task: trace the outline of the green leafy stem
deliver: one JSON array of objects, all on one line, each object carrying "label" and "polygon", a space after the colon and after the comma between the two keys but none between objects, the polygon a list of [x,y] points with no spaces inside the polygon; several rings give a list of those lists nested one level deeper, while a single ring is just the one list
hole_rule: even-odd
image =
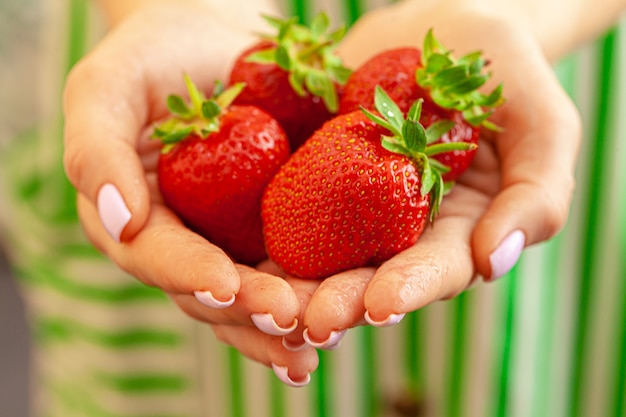
[{"label": "green leafy stem", "polygon": [[472,52],[456,60],[452,55],[435,37],[431,28],[427,34],[424,41],[422,51],[422,65],[416,72],[416,80],[419,85],[428,89],[434,102],[444,108],[461,111],[466,121],[475,126],[483,126],[492,130],[502,130],[498,126],[487,120],[493,113],[495,108],[504,103],[502,83],[487,94],[483,94],[479,90],[490,78],[491,74],[483,72],[486,62],[480,51]]},{"label": "green leafy stem", "polygon": [[431,198],[430,217],[432,221],[438,212],[440,203],[452,184],[443,181],[442,174],[449,172],[449,167],[430,157],[444,152],[473,150],[477,148],[476,144],[464,142],[435,143],[443,135],[452,129],[454,122],[447,120],[440,120],[425,128],[419,121],[421,115],[423,99],[419,99],[412,106],[407,115],[406,119],[398,106],[380,86],[376,86],[374,100],[376,109],[380,116],[373,113],[362,107],[360,108],[368,118],[389,131],[392,135],[382,135],[381,144],[387,150],[409,157],[421,171],[421,186],[420,191],[423,196],[430,192]]},{"label": "green leafy stem", "polygon": [[238,83],[225,90],[221,82],[216,82],[212,98],[208,99],[195,85],[187,74],[184,74],[184,80],[189,96],[188,103],[180,95],[169,95],[167,99],[167,106],[172,116],[155,127],[153,137],[162,141],[164,145],[162,152],[168,152],[176,144],[193,134],[204,139],[208,137],[211,133],[219,131],[220,127],[219,117],[232,103],[245,87],[245,83]]},{"label": "green leafy stem", "polygon": [[292,88],[299,96],[304,97],[310,93],[321,98],[329,111],[335,114],[338,110],[338,95],[335,84],[344,85],[352,71],[344,66],[341,59],[333,51],[346,32],[344,25],[333,32],[329,32],[330,22],[328,16],[322,12],[315,17],[309,26],[302,25],[297,23],[297,18],[281,19],[265,16],[265,20],[277,30],[277,36],[264,36],[273,42],[275,46],[254,53],[247,57],[247,61],[264,64],[275,64],[288,73],[289,81]]}]

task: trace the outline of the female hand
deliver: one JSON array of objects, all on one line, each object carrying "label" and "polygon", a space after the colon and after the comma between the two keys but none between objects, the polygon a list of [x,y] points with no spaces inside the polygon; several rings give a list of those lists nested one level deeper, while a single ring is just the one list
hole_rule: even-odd
[{"label": "female hand", "polygon": [[184,94],[183,74],[188,73],[200,89],[208,91],[217,79],[224,79],[236,54],[251,43],[256,18],[261,28],[260,12],[275,13],[263,5],[246,2],[249,19],[236,13],[229,14],[225,6],[210,8],[198,2],[145,2],[143,6],[121,20],[87,57],[76,65],[67,81],[64,104],[66,121],[65,142],[65,165],[68,177],[78,191],[78,207],[81,223],[90,241],[123,269],[144,283],[162,289],[191,317],[211,324],[221,340],[231,344],[248,356],[276,369],[278,374],[289,382],[301,382],[317,365],[317,355],[312,348],[291,352],[282,346],[282,337],[295,329],[300,312],[300,302],[294,290],[281,278],[236,264],[220,249],[188,229],[162,202],[156,180],[156,166],[160,145],[148,139],[153,123],[166,114],[165,101],[168,94]]},{"label": "female hand", "polygon": [[549,239],[563,226],[567,218],[574,184],[574,171],[581,135],[581,125],[577,111],[560,86],[540,45],[528,29],[511,19],[490,17],[475,11],[455,8],[421,6],[418,2],[403,2],[371,12],[355,24],[342,43],[340,53],[349,66],[355,67],[376,53],[389,48],[411,45],[421,49],[421,40],[431,27],[441,42],[458,57],[479,49],[490,62],[488,69],[493,73],[491,88],[502,82],[507,103],[497,110],[492,120],[503,128],[503,132],[484,132],[474,163],[445,198],[433,227],[427,229],[415,245],[392,258],[376,269],[368,268],[345,272],[326,279],[312,297],[304,315],[304,325],[310,338],[317,341],[325,340],[367,320],[370,324],[381,326],[395,324],[408,312],[416,310],[436,301],[453,297],[469,287],[480,275],[490,282],[505,274],[516,262],[524,247]]}]

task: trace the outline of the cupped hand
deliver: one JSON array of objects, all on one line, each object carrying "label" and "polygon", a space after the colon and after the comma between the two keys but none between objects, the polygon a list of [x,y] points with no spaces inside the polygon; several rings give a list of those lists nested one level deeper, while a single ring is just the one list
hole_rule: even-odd
[{"label": "cupped hand", "polygon": [[227,15],[217,18],[212,10],[191,2],[148,2],[146,6],[123,20],[74,68],[67,80],[64,100],[65,122],[65,165],[68,177],[78,191],[78,207],[81,223],[90,241],[123,269],[144,283],[162,289],[191,317],[211,324],[220,339],[232,345],[253,359],[275,368],[277,375],[295,386],[317,367],[317,355],[312,348],[292,352],[283,346],[283,336],[294,330],[301,312],[298,295],[282,278],[234,263],[222,250],[188,229],[163,203],[157,186],[156,169],[160,144],[149,138],[154,122],[167,115],[166,98],[169,94],[185,95],[183,77],[186,72],[203,91],[210,91],[216,79],[224,80],[236,54],[253,41],[252,34],[255,28],[229,21]]},{"label": "cupped hand", "polygon": [[453,297],[466,289],[480,277],[490,281],[502,276],[515,264],[524,248],[552,237],[564,224],[567,218],[574,185],[574,171],[582,132],[579,116],[571,101],[561,88],[540,45],[523,26],[516,24],[514,19],[489,17],[471,10],[427,8],[416,2],[404,2],[366,14],[348,33],[339,50],[346,63],[354,68],[375,54],[388,48],[407,46],[421,47],[421,41],[428,30],[433,27],[436,37],[458,57],[479,49],[490,63],[487,69],[494,74],[488,89],[502,82],[506,102],[491,119],[504,130],[484,132],[473,164],[444,199],[434,225],[426,230],[415,245],[392,258],[376,269],[366,268],[346,272],[327,278],[312,297],[304,315],[304,326],[310,338],[321,341],[366,321],[377,326],[396,324],[405,314],[437,301]]}]

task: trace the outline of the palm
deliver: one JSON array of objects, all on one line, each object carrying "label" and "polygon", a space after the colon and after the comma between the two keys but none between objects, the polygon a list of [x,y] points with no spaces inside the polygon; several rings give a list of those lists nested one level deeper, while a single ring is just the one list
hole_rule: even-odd
[{"label": "palm", "polygon": [[[413,311],[433,302],[452,297],[463,291],[479,276],[490,277],[491,271],[489,256],[512,228],[517,226],[525,233],[527,245],[547,239],[557,231],[566,217],[571,192],[572,176],[580,133],[577,114],[570,101],[560,88],[539,47],[531,37],[504,22],[485,22],[481,17],[448,15],[446,22],[434,26],[437,37],[457,55],[480,49],[488,59],[494,58],[488,69],[494,73],[494,83],[503,83],[507,103],[496,112],[492,120],[503,128],[503,132],[484,132],[475,160],[444,201],[433,226],[425,231],[416,244],[378,267],[344,272],[323,281],[309,301],[304,316],[305,325],[316,339],[323,340],[331,331],[361,325],[365,312],[373,321],[385,323],[387,318]],[[373,13],[357,24],[344,40],[340,53],[354,67],[377,52],[406,44],[406,39],[420,39],[433,24],[427,11],[418,16],[405,13],[392,19],[396,24],[381,38],[373,28],[391,19],[394,7]],[[519,56],[524,56],[524,66],[520,65]]]}]

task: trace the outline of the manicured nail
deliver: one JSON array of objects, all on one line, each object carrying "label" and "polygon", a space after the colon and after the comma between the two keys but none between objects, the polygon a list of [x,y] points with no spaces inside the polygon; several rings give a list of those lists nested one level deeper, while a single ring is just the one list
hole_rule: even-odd
[{"label": "manicured nail", "polygon": [[283,347],[289,351],[294,352],[298,352],[306,348],[308,345],[306,341],[300,344],[296,344],[291,342],[284,337],[283,336],[282,343]]},{"label": "manicured nail", "polygon": [[386,319],[379,321],[372,319],[368,311],[366,311],[364,316],[367,323],[375,327],[386,327],[394,325],[399,323],[404,317],[406,313],[396,314],[390,314]]},{"label": "manicured nail", "polygon": [[283,328],[279,326],[274,320],[273,316],[268,313],[255,313],[251,315],[251,318],[257,328],[263,332],[269,335],[276,336],[283,336],[288,334],[292,332],[296,329],[298,322],[296,318],[293,324],[288,328]]},{"label": "manicured nail", "polygon": [[338,331],[331,331],[330,334],[326,340],[321,342],[312,341],[308,333],[308,328],[303,331],[303,337],[307,344],[313,347],[326,350],[331,350],[336,349],[339,345],[341,340],[346,333],[347,329],[342,330]]},{"label": "manicured nail", "polygon": [[209,307],[217,309],[222,309],[230,306],[234,303],[235,299],[235,294],[233,294],[229,300],[224,301],[220,301],[214,298],[214,297],[210,291],[194,291],[194,295],[197,300],[201,303]]},{"label": "manicured nail", "polygon": [[506,237],[489,257],[491,269],[491,276],[489,280],[493,281],[503,276],[513,268],[518,261],[525,246],[525,236],[523,232],[519,230],[516,230]]},{"label": "manicured nail", "polygon": [[308,385],[311,379],[310,374],[307,374],[305,378],[301,381],[295,381],[289,377],[288,372],[288,368],[279,366],[272,363],[272,368],[276,376],[284,383],[289,386],[294,387],[302,387]]},{"label": "manicured nail", "polygon": [[121,234],[124,228],[131,219],[131,214],[122,197],[117,188],[111,184],[104,184],[99,190],[97,198],[97,207],[101,221],[108,233],[115,241],[119,243],[121,239]]}]

